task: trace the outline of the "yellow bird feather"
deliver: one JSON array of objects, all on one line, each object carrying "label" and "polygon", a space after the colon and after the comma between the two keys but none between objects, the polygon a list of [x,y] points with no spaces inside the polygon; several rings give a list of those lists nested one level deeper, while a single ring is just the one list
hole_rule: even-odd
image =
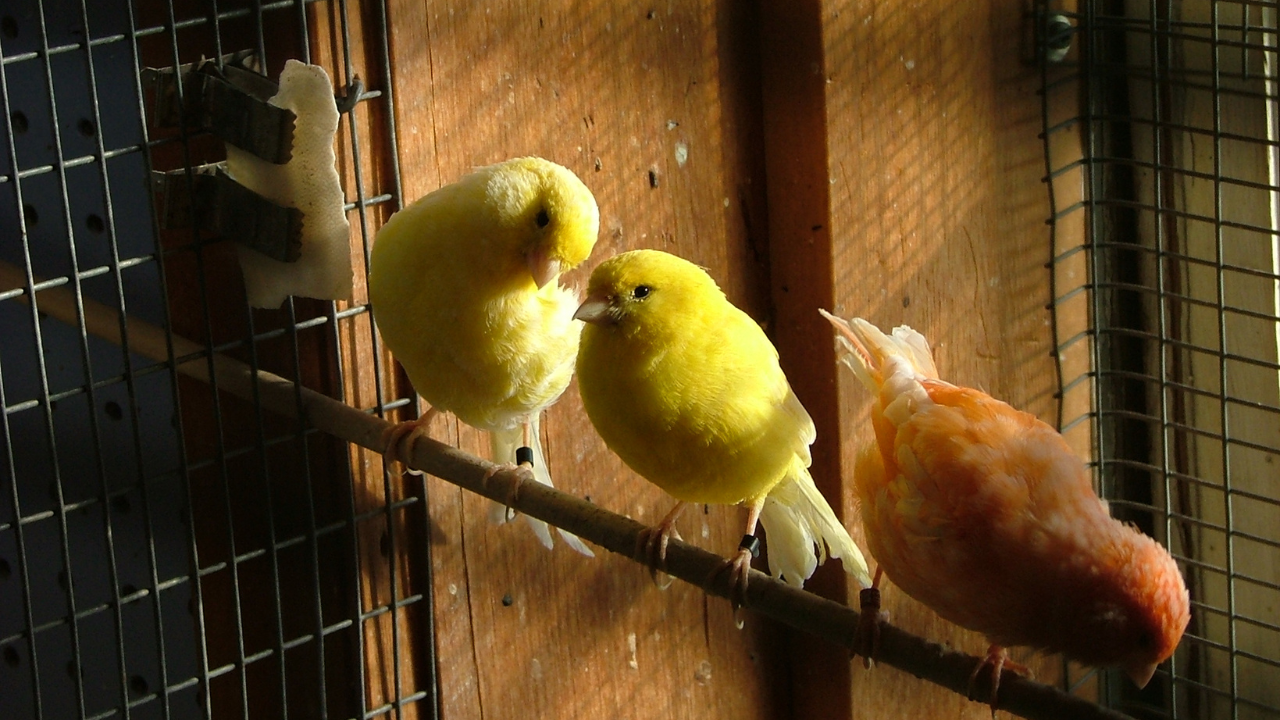
[{"label": "yellow bird feather", "polygon": [[[534,450],[533,474],[541,483],[551,484],[540,442],[540,413],[560,397],[572,377],[581,328],[573,319],[578,293],[558,284],[559,273],[577,266],[589,256],[598,235],[599,211],[590,190],[570,170],[540,158],[526,156],[485,167],[427,195],[395,214],[378,233],[370,259],[369,292],[375,319],[384,341],[405,369],[417,392],[437,411],[451,412],[467,424],[490,432],[495,462],[511,463],[515,448],[526,443]],[[543,522],[528,518],[543,544],[551,547],[551,536]],[[592,552],[573,535],[560,531],[570,545],[589,556]],[[506,510],[498,507],[494,519],[506,520]]]},{"label": "yellow bird feather", "polygon": [[815,425],[791,389],[778,363],[778,353],[757,323],[730,303],[708,273],[690,262],[660,251],[640,250],[617,255],[598,266],[591,277],[587,298],[575,316],[586,321],[577,363],[580,392],[589,417],[606,443],[629,467],[683,503],[748,504],[752,511],[746,534],[753,534],[757,512],[767,534],[770,571],[794,585],[801,586],[827,554],[842,559],[845,569],[865,586],[871,583],[864,558],[817,489],[807,469],[811,461],[809,447],[816,437]]}]

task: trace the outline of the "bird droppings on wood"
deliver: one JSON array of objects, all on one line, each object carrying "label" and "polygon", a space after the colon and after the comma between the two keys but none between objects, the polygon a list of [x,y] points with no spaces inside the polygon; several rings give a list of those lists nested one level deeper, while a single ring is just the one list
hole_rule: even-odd
[{"label": "bird droppings on wood", "polygon": [[513,596],[509,593],[505,593],[501,600],[503,607],[510,607],[514,602]]},{"label": "bird droppings on wood", "polygon": [[627,637],[628,663],[628,667],[634,670],[638,670],[637,647],[637,637],[635,633],[629,633]]},{"label": "bird droppings on wood", "polygon": [[658,174],[656,168],[651,168],[648,172],[648,178],[650,187],[655,189],[659,187],[659,183]]},{"label": "bird droppings on wood", "polygon": [[675,144],[674,155],[676,162],[679,167],[683,167],[688,159],[688,153],[689,151],[687,143],[680,141]]},{"label": "bird droppings on wood", "polygon": [[709,661],[705,660],[698,665],[693,678],[701,685],[706,685],[710,683],[712,675],[712,666]]}]

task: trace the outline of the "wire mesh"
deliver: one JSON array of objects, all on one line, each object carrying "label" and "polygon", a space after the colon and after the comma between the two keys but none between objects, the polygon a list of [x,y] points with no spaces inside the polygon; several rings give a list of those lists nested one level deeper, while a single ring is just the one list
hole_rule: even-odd
[{"label": "wire mesh", "polygon": [[1087,432],[1091,462],[1114,513],[1166,543],[1184,571],[1192,602],[1192,621],[1173,659],[1142,692],[1110,673],[1099,679],[1102,700],[1137,717],[1280,718],[1280,583],[1280,487],[1275,470],[1280,459],[1280,262],[1276,50],[1276,4],[1256,2],[1097,2],[1037,4],[1042,23],[1056,13],[1074,25],[1073,48],[1062,63],[1044,63],[1045,144],[1054,236],[1054,311],[1063,372],[1062,427]]},{"label": "wire mesh", "polygon": [[[376,225],[400,203],[384,6],[358,3],[14,0],[0,9],[0,80],[5,136],[0,152],[0,260],[21,269],[26,286],[0,291],[0,718],[211,717],[412,717],[436,715],[433,668],[432,645],[425,493],[379,472],[362,485],[351,480],[371,475],[360,455],[329,439],[176,374],[171,344],[168,362],[155,362],[88,335],[82,301],[92,299],[119,310],[126,339],[132,317],[203,344],[205,361],[222,352],[381,413],[412,404],[396,395],[364,304],[290,300],[278,311],[249,310],[228,243],[196,231],[161,231],[152,214],[151,173],[221,159],[222,144],[198,128],[156,129],[139,73],[250,49],[273,78],[288,57],[325,63],[338,86],[350,86],[359,67],[370,89],[344,119],[340,132],[353,245],[367,254]],[[36,290],[60,286],[73,290],[80,308],[78,327],[45,316],[29,300]],[[359,343],[375,349],[365,362],[351,359]]]}]

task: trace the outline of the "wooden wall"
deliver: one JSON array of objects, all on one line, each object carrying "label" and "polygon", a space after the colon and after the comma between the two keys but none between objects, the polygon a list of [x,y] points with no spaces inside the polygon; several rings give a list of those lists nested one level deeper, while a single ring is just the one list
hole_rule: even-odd
[{"label": "wooden wall", "polygon": [[[819,427],[813,470],[819,484],[860,540],[848,479],[854,452],[869,439],[866,392],[836,366],[830,331],[816,315],[820,306],[887,326],[908,322],[931,338],[945,377],[979,387],[1053,422],[1056,408],[1046,264],[1049,254],[1038,70],[1024,61],[1025,3],[1013,0],[968,3],[872,1],[579,3],[387,0],[395,110],[405,198],[414,199],[478,166],[525,153],[546,156],[575,170],[596,194],[602,213],[601,239],[586,266],[567,278],[581,284],[596,263],[622,250],[644,247],[665,249],[704,265],[738,303],[764,324],[779,346],[785,370]],[[434,479],[429,482],[437,663],[443,718],[737,717],[986,717],[989,710],[886,667],[867,673],[844,654],[750,617],[745,632],[734,629],[727,604],[681,584],[659,592],[643,568],[619,557],[582,558],[561,545],[548,554],[523,525],[490,527],[482,500]],[[544,422],[551,470],[560,487],[643,521],[657,521],[671,501],[625,468],[594,435],[573,386]],[[885,598],[895,624],[973,652],[986,650],[982,638],[957,630],[890,587]],[[679,523],[683,536],[726,555],[738,539],[741,511],[714,506]],[[435,422],[432,434],[483,455],[488,445],[478,433],[449,419]],[[839,600],[854,596],[837,569],[824,568],[809,587]],[[1039,680],[1053,681],[1057,659],[1033,662]]]}]

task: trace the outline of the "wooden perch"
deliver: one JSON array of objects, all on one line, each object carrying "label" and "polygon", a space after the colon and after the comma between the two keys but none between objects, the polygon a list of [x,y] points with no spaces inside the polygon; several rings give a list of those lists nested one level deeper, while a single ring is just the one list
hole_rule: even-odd
[{"label": "wooden perch", "polygon": [[[288,418],[304,417],[314,428],[377,452],[385,450],[384,433],[392,426],[387,421],[265,371],[254,371],[246,364],[218,354],[210,356],[205,348],[133,317],[127,320],[129,350],[160,362],[169,361],[168,345],[171,341],[178,372],[209,382],[211,369],[219,388],[250,401],[256,394],[263,407]],[[536,482],[525,469],[496,472],[494,464],[424,436],[417,437],[407,464],[569,531],[615,553],[644,564],[647,554],[639,550],[638,538],[645,525]],[[859,613],[850,608],[791,586],[753,569],[744,603],[746,608],[854,651]],[[969,692],[969,676],[981,659],[957,652],[884,623],[875,660],[964,695]],[[1121,720],[1127,716],[1009,672],[1002,677],[997,708],[1034,720],[1089,719]],[[81,321],[77,306],[83,307],[83,322],[89,333],[121,345],[124,322],[117,311],[59,286],[37,292],[38,310],[77,327]],[[729,597],[731,576],[721,571],[726,559],[673,538],[668,550],[666,572],[719,597]],[[0,262],[0,295],[30,287],[25,272]],[[974,692],[986,698],[990,687],[984,682]],[[863,681],[875,681],[871,673]]]}]

